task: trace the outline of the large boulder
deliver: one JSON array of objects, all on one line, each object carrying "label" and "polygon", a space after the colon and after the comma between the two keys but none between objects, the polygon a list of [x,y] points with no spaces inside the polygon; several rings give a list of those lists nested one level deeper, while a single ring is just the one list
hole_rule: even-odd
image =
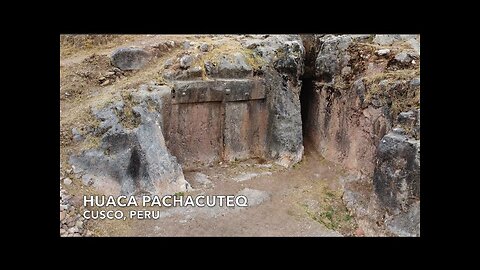
[{"label": "large boulder", "polygon": [[258,43],[254,50],[258,54],[263,56],[263,61],[270,64],[264,70],[267,88],[267,104],[269,111],[267,143],[267,147],[270,157],[276,160],[278,164],[288,167],[298,162],[302,159],[304,149],[303,144],[300,93],[302,85],[300,78],[303,74],[304,70],[304,66],[305,50],[299,36],[290,36],[282,35],[280,36],[271,36]]},{"label": "large boulder", "polygon": [[322,45],[315,64],[316,73],[317,77],[327,82],[332,81],[333,77],[341,71],[343,67],[347,66],[350,56],[346,51],[349,46],[352,42],[352,38],[350,35],[346,35],[336,36],[330,35],[321,39]]},{"label": "large boulder", "polygon": [[420,199],[420,141],[408,137],[403,129],[399,128],[395,128],[382,138],[377,150],[377,161],[373,179],[375,191],[380,201],[390,214],[396,214],[407,211],[412,204]]},{"label": "large boulder", "polygon": [[220,55],[218,59],[218,64],[216,67],[208,69],[207,74],[214,77],[223,78],[242,78],[252,74],[252,67],[248,64],[246,60],[245,55],[239,52],[237,52],[231,55]]},{"label": "large boulder", "polygon": [[142,49],[138,48],[119,48],[112,53],[111,57],[111,61],[112,65],[122,70],[136,70],[140,69],[147,64],[151,57],[150,53]]},{"label": "large boulder", "polygon": [[[166,146],[161,126],[162,122],[161,110],[164,104],[163,98],[170,95],[170,88],[164,86],[160,87],[152,85],[133,93],[122,100],[93,111],[94,116],[101,122],[91,136],[99,136],[100,144],[70,157],[70,163],[75,166],[77,175],[82,178],[86,184],[90,184],[107,194],[123,194],[128,195],[141,193],[160,194],[170,194],[188,189],[189,185],[184,178],[181,166],[177,162],[176,158],[170,154]],[[149,88],[155,88],[150,93]]]}]

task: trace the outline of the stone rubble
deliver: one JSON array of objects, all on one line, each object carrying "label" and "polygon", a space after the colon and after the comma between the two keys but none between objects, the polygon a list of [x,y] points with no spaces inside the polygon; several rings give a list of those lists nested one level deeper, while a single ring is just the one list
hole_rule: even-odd
[{"label": "stone rubble", "polygon": [[[79,208],[75,207],[71,200],[72,196],[68,194],[66,190],[60,184],[60,236],[65,237],[87,237],[94,236],[94,233],[86,228],[86,220],[81,214]],[[70,178],[59,178],[65,182],[71,182]]]}]

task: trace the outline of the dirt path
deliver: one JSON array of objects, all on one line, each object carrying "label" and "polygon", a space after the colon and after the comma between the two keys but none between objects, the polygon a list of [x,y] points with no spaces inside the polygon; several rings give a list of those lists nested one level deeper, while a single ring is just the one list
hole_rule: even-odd
[{"label": "dirt path", "polygon": [[[294,168],[288,170],[269,164],[255,164],[255,160],[227,166],[209,167],[185,173],[186,178],[191,181],[193,187],[198,186],[195,191],[186,194],[191,195],[206,194],[225,195],[234,195],[247,189],[246,193],[252,206],[242,209],[234,209],[223,207],[206,208],[179,207],[162,210],[161,218],[157,220],[131,220],[128,231],[119,232],[120,235],[139,236],[333,236],[352,235],[355,228],[355,222],[352,218],[347,221],[342,218],[350,216],[343,205],[341,198],[339,177],[343,174],[339,168],[312,152],[307,152],[302,162]],[[208,176],[214,186],[213,188],[200,188],[193,178],[198,172]],[[252,177],[254,173],[259,176],[242,181],[235,181]]]}]

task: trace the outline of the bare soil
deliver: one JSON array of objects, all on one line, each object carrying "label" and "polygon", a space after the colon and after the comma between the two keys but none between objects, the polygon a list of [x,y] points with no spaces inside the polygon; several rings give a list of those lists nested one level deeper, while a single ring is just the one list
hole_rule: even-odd
[{"label": "bare soil", "polygon": [[[216,207],[212,208],[179,207],[173,208],[155,207],[145,208],[139,207],[126,209],[122,208],[109,208],[113,210],[123,210],[126,216],[129,210],[161,210],[160,219],[140,220],[136,219],[118,220],[97,220],[89,225],[98,235],[105,236],[343,236],[354,236],[357,226],[355,221],[343,204],[340,179],[345,175],[341,167],[325,160],[314,152],[307,152],[301,163],[291,169],[286,169],[270,164],[258,164],[256,160],[250,160],[233,164],[199,168],[185,173],[187,180],[191,180],[194,187],[193,175],[199,172],[207,175],[213,184],[213,188],[197,188],[193,191],[183,194],[195,196],[199,194],[210,195],[233,195],[246,188],[262,191],[268,194],[269,198],[260,204],[241,209],[232,209]],[[255,173],[259,176],[243,181],[238,182],[234,180],[237,176]],[[265,172],[272,172],[266,176]]]}]

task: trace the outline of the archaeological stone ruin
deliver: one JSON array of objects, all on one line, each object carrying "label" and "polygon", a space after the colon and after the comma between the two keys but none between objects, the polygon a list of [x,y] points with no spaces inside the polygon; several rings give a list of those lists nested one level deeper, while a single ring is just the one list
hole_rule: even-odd
[{"label": "archaeological stone ruin", "polygon": [[[192,187],[183,171],[253,159],[261,163],[268,162],[290,169],[301,163],[307,148],[346,170],[349,176],[342,179],[343,200],[367,235],[375,235],[382,229],[387,235],[419,236],[420,230],[420,35],[338,35],[310,34],[305,35],[247,35],[215,36],[206,41],[165,41],[153,44],[120,47],[104,57],[92,58],[99,65],[105,65],[114,70],[91,89],[109,86],[110,95],[100,102],[100,97],[85,109],[85,121],[76,120],[70,125],[62,124],[71,138],[65,145],[70,150],[66,159],[74,174],[81,182],[103,194],[121,195],[154,194],[171,194],[190,191]],[[137,83],[120,85],[122,78],[145,71],[146,77]],[[74,115],[80,119],[81,112]]]}]

